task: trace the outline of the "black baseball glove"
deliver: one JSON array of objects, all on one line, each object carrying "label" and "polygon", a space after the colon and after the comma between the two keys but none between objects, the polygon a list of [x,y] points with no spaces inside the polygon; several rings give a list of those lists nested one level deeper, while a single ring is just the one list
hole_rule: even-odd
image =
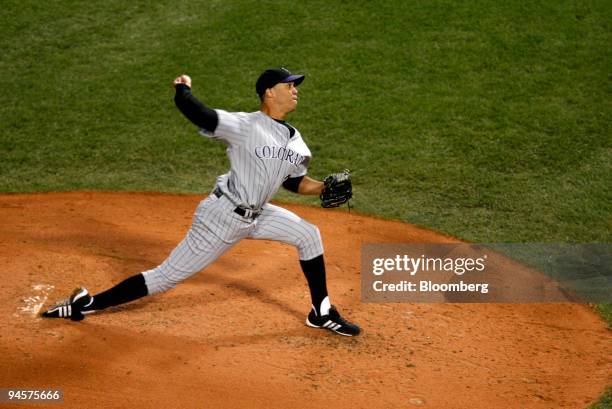
[{"label": "black baseball glove", "polygon": [[352,196],[352,187],[351,176],[348,170],[342,171],[344,172],[331,174],[324,179],[324,188],[320,196],[321,202],[321,206],[325,208],[330,208],[337,207],[347,202]]}]

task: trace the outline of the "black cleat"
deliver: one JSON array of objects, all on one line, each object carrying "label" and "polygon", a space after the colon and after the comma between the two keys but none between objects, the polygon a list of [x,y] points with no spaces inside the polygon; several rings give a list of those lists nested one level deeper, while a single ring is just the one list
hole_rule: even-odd
[{"label": "black cleat", "polygon": [[87,289],[80,287],[75,289],[69,298],[59,302],[54,306],[42,313],[42,316],[48,318],[63,318],[70,319],[74,321],[81,321],[84,317],[84,313],[94,312],[91,310],[84,312],[85,307],[89,306],[93,300],[93,297],[89,294]]},{"label": "black cleat", "polygon": [[326,329],[344,336],[354,336],[359,335],[361,331],[358,326],[343,319],[338,312],[336,308],[332,305],[327,315],[317,316],[313,308],[309,314],[306,321],[306,325],[313,328],[319,328]]}]

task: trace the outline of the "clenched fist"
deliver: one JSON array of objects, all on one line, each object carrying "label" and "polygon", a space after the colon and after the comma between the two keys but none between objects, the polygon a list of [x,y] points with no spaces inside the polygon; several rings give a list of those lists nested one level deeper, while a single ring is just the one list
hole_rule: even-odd
[{"label": "clenched fist", "polygon": [[184,84],[190,88],[192,83],[191,79],[188,75],[184,74],[178,77],[173,81],[173,84],[176,88],[176,85],[180,84]]}]

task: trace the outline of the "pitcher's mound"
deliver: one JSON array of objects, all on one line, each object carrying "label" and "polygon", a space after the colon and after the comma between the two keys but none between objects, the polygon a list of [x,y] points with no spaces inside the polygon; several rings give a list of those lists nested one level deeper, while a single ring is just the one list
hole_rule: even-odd
[{"label": "pitcher's mound", "polygon": [[13,388],[62,389],[65,407],[116,407],[297,408],[583,408],[598,397],[612,378],[612,338],[603,321],[586,306],[575,304],[366,304],[360,302],[360,245],[366,242],[452,242],[457,240],[402,223],[380,220],[340,211],[294,206],[285,206],[320,227],[326,251],[328,285],[332,299],[344,315],[361,325],[364,331],[360,337],[346,338],[304,326],[310,302],[307,286],[300,269],[296,250],[278,243],[244,240],[207,269],[170,291],[98,314],[77,323],[66,320],[46,320],[36,317],[42,306],[68,295],[75,285],[86,285],[93,294],[160,263],[184,236],[201,196],[119,193],[55,193],[0,196],[0,259],[1,265],[0,386]]}]

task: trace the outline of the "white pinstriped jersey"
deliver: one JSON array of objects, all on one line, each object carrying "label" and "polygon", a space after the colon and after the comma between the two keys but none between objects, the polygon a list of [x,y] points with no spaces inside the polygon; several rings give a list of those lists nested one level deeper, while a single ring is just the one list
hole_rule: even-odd
[{"label": "white pinstriped jersey", "polygon": [[305,175],[311,158],[311,153],[297,129],[291,138],[289,128],[260,111],[249,113],[240,112],[232,113],[217,109],[218,125],[213,134],[200,128],[200,134],[210,138],[223,140],[228,146],[226,151],[230,162],[230,171],[217,179],[217,184],[228,198],[237,205],[258,209],[270,200],[288,177],[296,177]]},{"label": "white pinstriped jersey", "polygon": [[[222,196],[212,194],[200,202],[195,212],[192,224],[187,234],[165,261],[154,269],[143,272],[149,295],[165,291],[206,267],[243,239],[270,240],[282,242],[296,247],[301,260],[310,260],[323,254],[323,244],[318,228],[290,211],[268,203],[287,177],[298,177],[306,174],[311,155],[298,130],[291,136],[288,128],[262,112],[244,113],[231,113],[217,109],[218,124],[213,134],[200,128],[200,134],[213,139],[220,139],[226,143],[231,170],[217,179],[217,186],[224,192]],[[238,205],[262,211],[257,218],[243,217],[234,211]]]}]

